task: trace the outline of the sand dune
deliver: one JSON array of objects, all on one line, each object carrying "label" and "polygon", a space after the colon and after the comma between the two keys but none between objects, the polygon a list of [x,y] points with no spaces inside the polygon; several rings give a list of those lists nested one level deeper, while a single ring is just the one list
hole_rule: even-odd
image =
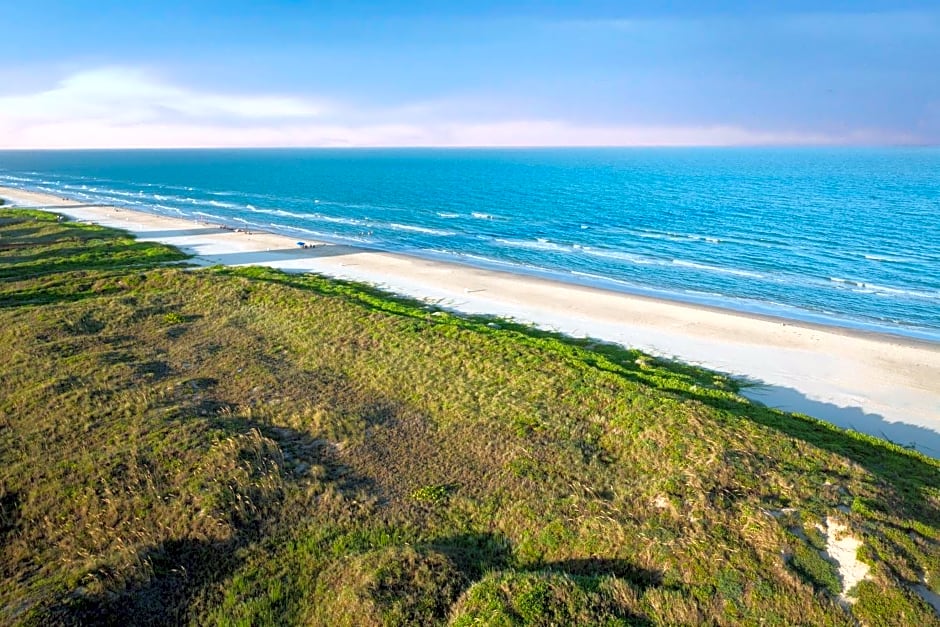
[{"label": "sand dune", "polygon": [[427,299],[459,311],[510,317],[576,336],[589,336],[749,378],[761,383],[746,394],[752,398],[791,411],[801,411],[849,428],[884,437],[940,459],[940,345],[886,335],[864,333],[726,311],[407,256],[319,242],[315,248],[298,248],[294,239],[274,234],[237,232],[209,224],[102,206],[91,206],[45,194],[0,187],[0,196],[16,203],[57,211],[73,218],[129,230],[142,239],[168,243],[196,256],[198,264],[265,265],[289,271],[308,272],[371,283],[400,294]]}]

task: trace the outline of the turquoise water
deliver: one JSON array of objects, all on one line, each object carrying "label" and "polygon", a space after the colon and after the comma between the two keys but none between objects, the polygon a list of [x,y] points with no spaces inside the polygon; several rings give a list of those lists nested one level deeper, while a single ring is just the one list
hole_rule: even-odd
[{"label": "turquoise water", "polygon": [[940,150],[934,149],[381,149],[369,150],[231,150],[0,152],[0,183],[168,215],[182,216],[390,250],[740,310],[864,329],[878,330],[940,341]]}]

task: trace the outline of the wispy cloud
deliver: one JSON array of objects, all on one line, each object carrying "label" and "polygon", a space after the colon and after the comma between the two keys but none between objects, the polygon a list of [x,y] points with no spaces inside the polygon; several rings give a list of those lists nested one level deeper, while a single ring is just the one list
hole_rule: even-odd
[{"label": "wispy cloud", "polygon": [[77,73],[49,88],[29,94],[0,96],[0,148],[119,148],[146,147],[321,146],[589,146],[620,145],[633,146],[906,143],[916,141],[910,136],[863,130],[838,135],[812,132],[751,130],[731,125],[686,126],[592,125],[563,120],[517,118],[484,122],[453,115],[454,106],[430,102],[368,114],[368,109],[291,96],[209,92],[180,86],[132,68],[106,68]]},{"label": "wispy cloud", "polygon": [[116,124],[158,122],[170,118],[194,120],[282,119],[318,117],[328,110],[325,104],[292,97],[263,95],[219,94],[181,87],[161,80],[141,70],[131,68],[112,67],[80,72],[67,77],[51,88],[31,94],[0,97],[0,120],[25,122],[86,121],[106,120]]}]

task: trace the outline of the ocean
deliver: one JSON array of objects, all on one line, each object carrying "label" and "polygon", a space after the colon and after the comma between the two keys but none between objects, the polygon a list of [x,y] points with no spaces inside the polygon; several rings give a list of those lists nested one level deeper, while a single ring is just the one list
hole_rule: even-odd
[{"label": "ocean", "polygon": [[323,149],[0,151],[0,184],[151,212],[374,248],[784,318],[940,341],[940,148],[855,149],[792,148],[580,149]]}]

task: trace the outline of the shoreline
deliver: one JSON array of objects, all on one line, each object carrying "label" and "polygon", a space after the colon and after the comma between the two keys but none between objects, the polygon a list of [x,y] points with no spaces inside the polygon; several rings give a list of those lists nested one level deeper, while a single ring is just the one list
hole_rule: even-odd
[{"label": "shoreline", "polygon": [[[270,229],[270,225],[253,224],[237,217],[230,219],[197,211],[190,215],[174,215],[117,204],[70,198],[51,191],[35,190],[0,184],[0,190],[89,206],[110,208],[170,219],[176,219],[241,232],[279,236],[289,239],[310,239],[320,244],[352,248],[358,251],[402,256],[523,277],[626,295],[634,298],[673,303],[690,307],[796,325],[851,335],[883,337],[895,341],[940,346],[940,329],[913,325],[893,324],[817,311],[789,305],[714,293],[670,289],[633,283],[615,278],[496,260],[459,253],[408,248],[400,250],[390,246],[375,245],[286,226],[280,231]],[[298,230],[298,234],[290,234],[286,230]]]},{"label": "shoreline", "polygon": [[204,265],[264,265],[294,272],[310,272],[372,284],[383,289],[465,313],[506,317],[569,335],[613,342],[659,356],[683,361],[758,382],[743,391],[748,398],[789,411],[796,411],[905,445],[913,444],[923,453],[940,459],[940,343],[909,336],[808,322],[612,290],[531,275],[312,240],[314,248],[299,248],[291,237],[265,232],[241,230],[189,219],[166,217],[130,209],[86,204],[43,193],[0,187],[0,195],[19,205],[47,209],[78,219],[126,230],[141,239],[169,243],[194,256],[193,262]]}]

